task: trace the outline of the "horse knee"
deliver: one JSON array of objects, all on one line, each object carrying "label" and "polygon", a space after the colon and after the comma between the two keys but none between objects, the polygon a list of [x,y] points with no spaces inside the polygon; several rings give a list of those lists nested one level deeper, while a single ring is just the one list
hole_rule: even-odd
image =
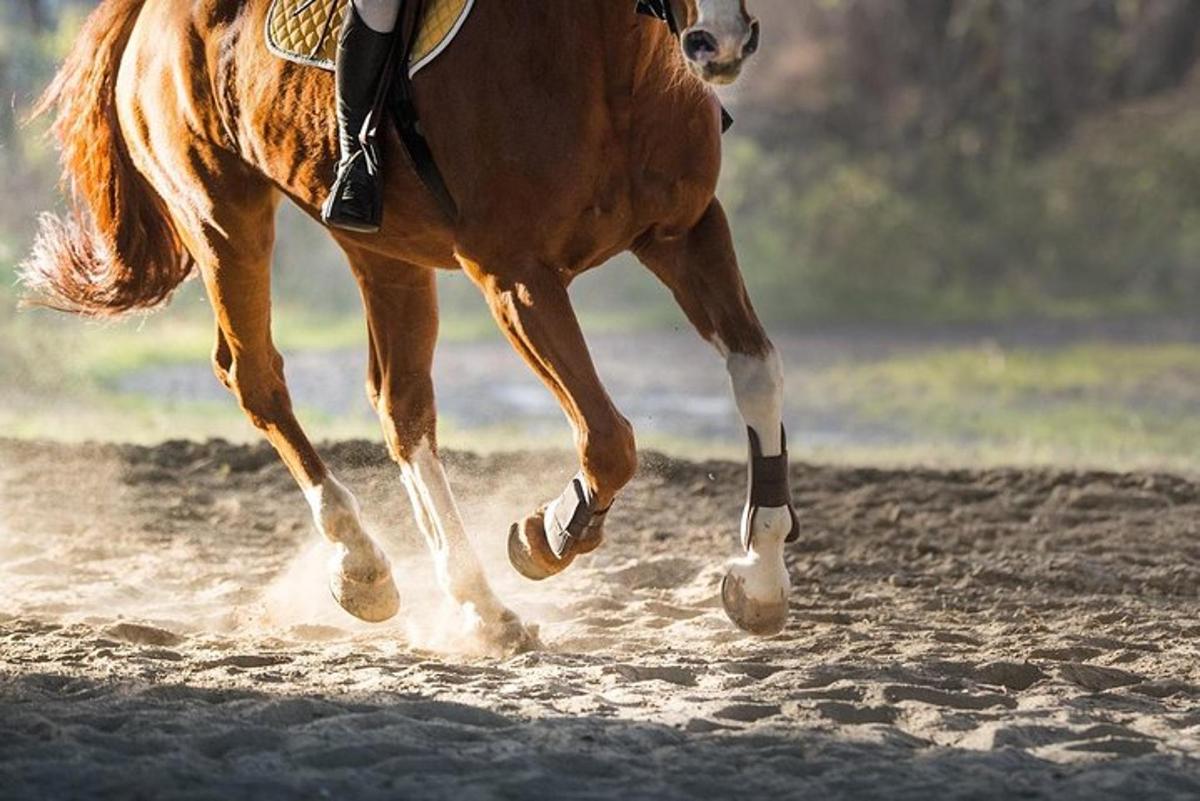
[{"label": "horse knee", "polygon": [[589,427],[582,449],[582,460],[584,471],[602,492],[615,493],[631,481],[638,467],[636,442],[632,426],[623,416],[617,414],[604,425]]}]

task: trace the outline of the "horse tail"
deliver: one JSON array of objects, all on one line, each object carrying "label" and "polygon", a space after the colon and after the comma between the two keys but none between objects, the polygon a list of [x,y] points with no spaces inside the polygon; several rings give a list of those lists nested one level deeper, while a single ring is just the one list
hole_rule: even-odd
[{"label": "horse tail", "polygon": [[165,204],[133,162],[118,121],[116,87],[120,62],[145,0],[103,0],[87,20],[69,56],[33,111],[34,118],[53,109],[55,118],[51,130],[61,152],[62,185],[69,195],[69,211],[64,216],[44,215],[30,256],[21,266],[20,279],[32,294],[25,302],[92,317],[113,317],[130,311],[150,309],[164,302],[195,267],[173,226]]}]

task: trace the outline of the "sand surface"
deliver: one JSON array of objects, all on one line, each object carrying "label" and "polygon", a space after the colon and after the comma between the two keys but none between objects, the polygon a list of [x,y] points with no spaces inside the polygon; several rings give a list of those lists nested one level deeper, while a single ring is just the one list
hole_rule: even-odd
[{"label": "sand surface", "polygon": [[340,442],[323,448],[396,563],[405,606],[396,621],[374,627],[352,621],[328,598],[321,551],[298,493],[268,448],[172,442],[153,449],[0,442],[0,798],[456,798],[889,798],[1196,799],[1200,792],[1200,486],[1172,476],[1021,471],[953,472],[796,467],[794,484],[807,532],[789,556],[795,584],[792,622],[783,636],[761,641],[740,634],[725,620],[716,594],[724,560],[732,554],[744,480],[740,465],[685,463],[645,454],[640,475],[612,513],[607,546],[548,583],[529,584],[512,572],[503,553],[507,524],[557,492],[574,470],[566,453],[446,457],[469,525],[498,590],[528,621],[540,624],[544,650],[502,658],[474,653],[441,603],[395,469],[376,445]]}]

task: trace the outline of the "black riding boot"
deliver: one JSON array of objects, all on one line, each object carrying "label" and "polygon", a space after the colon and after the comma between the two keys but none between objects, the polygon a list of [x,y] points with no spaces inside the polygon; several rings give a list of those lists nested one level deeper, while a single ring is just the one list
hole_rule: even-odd
[{"label": "black riding boot", "polygon": [[362,233],[373,233],[379,230],[382,216],[382,191],[378,153],[362,144],[362,131],[373,106],[392,42],[392,33],[380,33],[367,26],[350,2],[340,35],[336,67],[337,109],[340,153],[337,176],[322,210],[323,221],[330,226]]}]

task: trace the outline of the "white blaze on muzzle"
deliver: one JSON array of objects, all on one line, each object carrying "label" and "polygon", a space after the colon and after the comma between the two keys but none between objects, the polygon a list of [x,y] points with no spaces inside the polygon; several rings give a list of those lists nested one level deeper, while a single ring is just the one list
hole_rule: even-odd
[{"label": "white blaze on muzzle", "polygon": [[753,30],[750,17],[746,13],[742,0],[697,0],[698,19],[688,32],[697,34],[697,45],[701,36],[708,36],[707,47],[696,47],[688,54],[697,62],[703,64],[713,63],[722,64],[739,62],[744,58],[746,46],[752,36]]}]

